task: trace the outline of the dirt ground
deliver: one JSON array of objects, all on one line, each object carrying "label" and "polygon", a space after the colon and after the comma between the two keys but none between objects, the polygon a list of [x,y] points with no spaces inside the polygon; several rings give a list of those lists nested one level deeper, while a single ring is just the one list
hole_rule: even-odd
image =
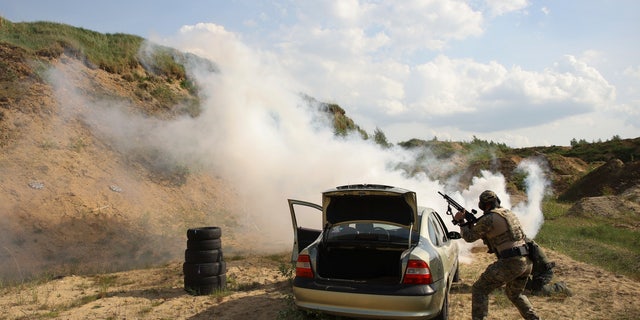
[{"label": "dirt ground", "polygon": [[[184,290],[181,262],[177,261],[161,267],[123,272],[85,276],[68,276],[43,282],[28,283],[0,289],[0,309],[4,310],[0,319],[33,319],[44,318],[67,319],[297,319],[304,318],[292,305],[290,279],[286,271],[288,253],[268,256],[228,257],[227,290],[223,293],[199,296],[191,295]],[[640,292],[639,283],[547,250],[549,257],[557,263],[555,281],[565,281],[573,292],[573,296],[529,297],[543,319],[640,319],[640,307],[637,303]],[[451,292],[450,313],[453,320],[470,318],[471,306],[470,286],[480,273],[494,258],[480,250],[476,250],[473,263],[462,265],[461,270],[462,281],[454,285]],[[490,310],[490,319],[521,319],[516,310],[499,290],[491,295]]]}]

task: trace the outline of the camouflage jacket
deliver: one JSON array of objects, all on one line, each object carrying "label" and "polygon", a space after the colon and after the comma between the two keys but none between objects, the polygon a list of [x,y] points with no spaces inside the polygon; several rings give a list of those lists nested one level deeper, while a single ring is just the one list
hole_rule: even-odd
[{"label": "camouflage jacket", "polygon": [[475,225],[466,225],[461,228],[462,235],[465,241],[472,242],[482,238],[492,252],[496,252],[524,244],[524,234],[520,223],[516,216],[508,209],[499,207],[486,212],[482,218],[477,221]]}]

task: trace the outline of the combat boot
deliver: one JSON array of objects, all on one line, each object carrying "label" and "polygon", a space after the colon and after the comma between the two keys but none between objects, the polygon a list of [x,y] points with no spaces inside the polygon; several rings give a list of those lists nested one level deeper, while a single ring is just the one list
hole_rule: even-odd
[{"label": "combat boot", "polygon": [[562,282],[558,282],[553,285],[553,291],[556,293],[563,294],[567,296],[568,297],[572,296],[574,294],[572,292],[565,283],[561,281]]}]

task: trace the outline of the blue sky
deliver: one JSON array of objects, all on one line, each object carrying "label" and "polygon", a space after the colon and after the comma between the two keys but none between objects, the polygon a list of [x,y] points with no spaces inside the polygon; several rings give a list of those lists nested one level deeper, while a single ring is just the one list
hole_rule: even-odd
[{"label": "blue sky", "polygon": [[[589,141],[606,140],[616,135],[625,138],[634,138],[640,135],[640,1],[593,0],[575,1],[488,0],[336,1],[149,1],[3,0],[0,4],[0,15],[13,22],[53,21],[106,33],[130,33],[186,50],[209,54],[210,46],[198,48],[184,38],[193,37],[196,30],[225,38],[200,41],[225,46],[241,46],[261,57],[261,63],[277,65],[287,78],[295,79],[296,88],[320,100],[339,103],[355,121],[371,133],[378,126],[392,143],[412,138],[470,140],[474,137],[506,143],[511,146],[568,145],[572,137]],[[225,66],[225,57],[211,54],[219,65]]]}]

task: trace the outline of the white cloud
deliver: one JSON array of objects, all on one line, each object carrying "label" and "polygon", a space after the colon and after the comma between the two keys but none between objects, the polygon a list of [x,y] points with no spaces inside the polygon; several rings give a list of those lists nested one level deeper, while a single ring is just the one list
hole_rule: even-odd
[{"label": "white cloud", "polygon": [[626,76],[633,78],[637,80],[640,80],[640,66],[628,66],[628,67],[624,69],[623,74]]},{"label": "white cloud", "polygon": [[[587,62],[600,56],[597,50],[585,51],[584,61],[572,56],[566,56],[544,70],[527,70],[516,65],[508,67],[494,61],[483,63],[470,58],[453,58],[440,54],[418,65],[407,59],[410,52],[438,50],[451,41],[482,34],[483,14],[462,1],[402,1],[402,3],[357,1],[337,2],[321,2],[297,4],[296,10],[300,20],[288,29],[278,46],[280,61],[298,79],[307,93],[319,99],[339,103],[354,115],[366,113],[372,123],[382,126],[410,119],[432,123],[454,115],[468,118],[467,122],[481,114],[503,113],[508,116],[522,113],[528,117],[513,122],[513,125],[530,126],[575,114],[583,113],[615,100],[615,89]],[[528,1],[486,1],[492,12],[500,14],[521,10],[529,6]],[[480,127],[476,122],[473,127],[484,132],[492,129],[487,125]]]},{"label": "white cloud", "polygon": [[523,9],[529,6],[528,0],[484,0],[489,9],[489,12],[494,16],[498,16],[506,14],[514,11],[518,11]]},{"label": "white cloud", "polygon": [[[542,72],[524,70],[519,67],[505,68],[497,64],[495,68],[488,68],[486,74],[459,72],[467,69],[456,69],[447,77],[453,77],[454,89],[442,92],[437,96],[455,97],[453,101],[459,103],[440,106],[434,109],[448,111],[437,116],[430,114],[430,123],[441,122],[455,122],[459,128],[482,133],[488,133],[537,126],[575,115],[588,113],[607,106],[615,101],[615,89],[593,68],[571,56],[567,56]],[[479,63],[466,61],[459,64],[475,66],[474,70],[482,70]],[[497,119],[502,119],[499,128],[494,124]],[[431,99],[432,106],[441,101]]]},{"label": "white cloud", "polygon": [[[572,56],[566,56],[542,71],[526,70],[517,66],[508,68],[496,62],[482,63],[469,59],[454,59],[441,55],[431,61],[413,68],[407,65],[382,63],[376,64],[371,61],[363,60],[358,63],[342,64],[336,61],[324,64],[333,71],[322,77],[326,70],[314,77],[315,85],[309,86],[312,95],[323,94],[333,94],[330,100],[340,103],[358,123],[369,125],[369,130],[378,127],[382,127],[391,141],[403,141],[412,138],[429,138],[435,136],[445,139],[450,138],[470,139],[475,132],[495,141],[501,141],[520,146],[532,144],[542,137],[525,128],[535,128],[545,123],[551,123],[575,115],[586,114],[615,103],[615,89],[592,67]],[[553,143],[554,139],[550,137],[544,142]],[[499,127],[495,123],[495,119],[501,119]],[[517,133],[523,127],[522,135]]]},{"label": "white cloud", "polygon": [[[633,101],[634,106],[629,105],[625,104],[619,106],[619,112],[625,119],[625,124],[632,127],[637,130],[640,126],[640,107],[637,107],[640,105],[640,101]],[[635,134],[630,135],[635,137]]]},{"label": "white cloud", "polygon": [[545,6],[541,8],[541,12],[545,15],[549,15],[550,13],[550,9],[547,7]]},{"label": "white cloud", "polygon": [[605,53],[597,50],[590,49],[585,51],[580,55],[579,59],[584,62],[590,65],[596,65],[599,63],[607,62],[606,61]]},{"label": "white cloud", "polygon": [[[489,119],[489,114],[501,114],[507,117],[518,117],[508,126],[534,126],[544,122],[591,111],[615,103],[616,89],[593,67],[573,56],[565,56],[549,67],[541,71],[526,70],[518,66],[507,67],[497,62],[482,63],[471,59],[455,59],[441,55],[426,63],[414,67],[394,60],[375,61],[372,57],[365,55],[347,55],[331,60],[315,53],[298,52],[284,61],[288,69],[296,74],[295,79],[302,79],[310,94],[318,98],[337,102],[350,111],[352,115],[364,112],[365,108],[372,122],[382,126],[408,119],[419,120],[431,124],[435,121],[449,120],[448,117],[455,117],[468,127],[483,132],[494,130],[489,120],[486,124],[473,120]],[[311,64],[316,70],[309,74]]]},{"label": "white cloud", "polygon": [[450,114],[460,112],[468,112],[476,110],[477,106],[475,102],[488,90],[498,85],[501,79],[505,77],[507,70],[502,66],[496,63],[484,64],[476,62],[470,59],[453,59],[440,55],[431,62],[417,66],[411,80],[406,83],[409,88],[410,95],[407,101],[412,110],[419,110],[423,114]]},{"label": "white cloud", "polygon": [[601,107],[602,106],[614,102],[616,95],[615,87],[608,83],[606,79],[601,75],[599,71],[582,61],[573,56],[566,55],[563,59],[555,63],[553,69],[549,70],[545,70],[550,86],[560,92],[558,97],[566,97],[572,101],[574,101]]},{"label": "white cloud", "polygon": [[404,48],[416,46],[433,50],[441,49],[449,40],[457,40],[480,35],[483,31],[483,18],[481,13],[472,9],[467,3],[460,1],[403,1],[401,5],[394,2],[386,2],[377,9],[375,19],[386,29],[393,41],[393,45]]},{"label": "white cloud", "polygon": [[358,0],[343,0],[339,1],[335,1],[331,4],[335,16],[340,19],[346,21],[357,21],[365,9],[360,4]]},{"label": "white cloud", "polygon": [[410,112],[432,116],[465,113],[485,112],[490,109],[494,112],[526,106],[548,111],[550,119],[565,112],[554,112],[554,108],[563,103],[578,108],[572,112],[590,109],[610,103],[615,100],[615,89],[593,68],[571,56],[567,56],[542,72],[531,71],[515,66],[510,69],[496,62],[482,63],[468,59],[454,59],[444,56],[439,56],[432,61],[416,67],[409,80],[405,82],[407,97],[404,101],[409,107]]},{"label": "white cloud", "polygon": [[[584,46],[573,55],[555,49],[556,54],[547,54],[547,62],[539,61],[532,66],[519,65],[516,58],[508,65],[501,61],[499,54],[490,54],[483,60],[474,58],[475,52],[445,49],[471,39],[483,41],[485,20],[525,10],[531,5],[528,1],[486,1],[481,9],[468,2],[435,0],[392,2],[345,1],[296,2],[281,6],[282,21],[265,39],[261,51],[289,72],[297,89],[320,100],[341,104],[357,123],[366,125],[368,130],[378,127],[402,131],[397,133],[384,129],[387,136],[417,137],[421,134],[443,137],[468,137],[474,134],[485,135],[499,141],[514,141],[519,145],[536,142],[528,129],[580,115],[590,114],[599,110],[616,109],[620,120],[623,114],[632,115],[637,104],[628,99],[623,104],[617,101],[619,95],[625,94],[633,98],[633,85],[614,87],[614,79],[601,73],[610,63],[611,53],[595,45]],[[216,59],[225,60],[224,56],[242,55],[249,49],[238,36],[216,25],[197,25],[190,28],[210,29],[233,41],[213,47]],[[624,73],[627,79],[640,75],[640,67],[628,67]],[[495,116],[505,120],[499,129],[492,124]],[[556,7],[543,7],[538,12],[551,12]],[[524,15],[516,19],[526,27]],[[451,123],[452,127],[442,128],[443,123]],[[538,26],[532,19],[529,27]],[[549,62],[555,56],[557,61]],[[498,52],[497,48],[488,51]]]},{"label": "white cloud", "polygon": [[[450,41],[480,35],[483,31],[482,27],[483,21],[482,12],[474,11],[465,1],[448,1],[415,0],[402,2],[346,1],[331,1],[308,3],[297,3],[298,20],[293,33],[294,37],[300,44],[316,42],[317,37],[307,31],[322,30],[325,37],[335,40],[349,40],[345,33],[357,34],[356,40],[360,38],[368,38],[365,42],[370,44],[379,43],[379,39],[385,39],[384,48],[397,53],[422,49],[441,49]],[[336,41],[333,45],[350,44],[353,42],[341,42]],[[368,50],[376,50],[380,47],[374,46]],[[301,35],[309,35],[312,37],[305,37]]]}]

